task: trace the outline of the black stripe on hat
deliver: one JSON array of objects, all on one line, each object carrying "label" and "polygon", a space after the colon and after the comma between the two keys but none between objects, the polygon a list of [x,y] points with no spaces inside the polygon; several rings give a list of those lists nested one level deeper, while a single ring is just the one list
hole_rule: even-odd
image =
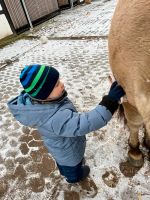
[{"label": "black stripe on hat", "polygon": [[[45,82],[43,85],[43,86],[39,92],[35,97],[34,95],[34,98],[42,100],[45,100],[50,94],[54,88],[59,78],[59,72],[54,68],[52,67],[51,66]],[[48,67],[49,69],[49,66],[46,66],[46,68]]]}]

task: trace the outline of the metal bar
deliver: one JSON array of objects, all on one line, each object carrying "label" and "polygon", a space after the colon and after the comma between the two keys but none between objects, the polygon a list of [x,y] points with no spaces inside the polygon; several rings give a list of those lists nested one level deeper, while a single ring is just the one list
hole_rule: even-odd
[{"label": "metal bar", "polygon": [[73,7],[73,0],[70,0],[71,10]]},{"label": "metal bar", "polygon": [[24,0],[21,0],[22,4],[23,7],[27,18],[29,23],[30,27],[33,28],[32,22],[29,15],[26,5]]},{"label": "metal bar", "polygon": [[4,14],[6,13],[2,10],[0,10],[0,14]]}]

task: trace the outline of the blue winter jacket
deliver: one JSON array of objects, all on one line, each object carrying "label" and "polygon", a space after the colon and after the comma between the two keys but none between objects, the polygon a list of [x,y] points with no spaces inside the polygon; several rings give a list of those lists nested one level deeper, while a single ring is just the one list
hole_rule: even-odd
[{"label": "blue winter jacket", "polygon": [[8,102],[8,106],[11,112],[16,119],[21,123],[26,126],[38,129],[39,132],[43,140],[45,145],[48,149],[51,155],[55,158],[56,162],[60,165],[70,166],[74,166],[78,164],[82,159],[84,155],[86,143],[85,135],[92,131],[97,130],[106,125],[109,120],[111,119],[112,115],[110,111],[106,107],[101,105],[97,105],[94,109],[88,112],[78,113],[72,102],[71,102],[66,95],[62,100],[53,102],[49,102],[44,104],[34,103],[26,93],[25,94],[21,93],[20,95],[13,99]]}]

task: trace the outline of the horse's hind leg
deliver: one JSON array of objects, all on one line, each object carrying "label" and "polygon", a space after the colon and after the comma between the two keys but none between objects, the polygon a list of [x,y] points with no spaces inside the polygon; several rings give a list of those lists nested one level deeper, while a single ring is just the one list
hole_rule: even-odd
[{"label": "horse's hind leg", "polygon": [[129,128],[130,131],[129,142],[130,149],[128,153],[130,163],[134,166],[140,167],[142,166],[144,162],[142,153],[139,149],[139,142],[138,135],[139,129],[141,126],[143,122],[142,118],[138,112],[133,106],[128,103],[124,103],[123,105],[126,119],[127,119],[127,124]]},{"label": "horse's hind leg", "polygon": [[[136,86],[135,91],[140,91],[136,93],[139,95],[136,98],[136,106],[137,106],[140,113],[142,117],[144,125],[146,130],[145,131],[144,143],[147,148],[149,151],[149,158],[150,156],[150,108],[149,104],[150,100],[150,91],[149,87],[150,87],[148,83],[146,82],[137,82]],[[150,74],[150,70],[147,69],[146,73],[149,75]]]},{"label": "horse's hind leg", "polygon": [[144,128],[145,128],[144,135],[144,146],[149,150],[148,154],[148,158],[150,162],[150,122],[147,122]]}]

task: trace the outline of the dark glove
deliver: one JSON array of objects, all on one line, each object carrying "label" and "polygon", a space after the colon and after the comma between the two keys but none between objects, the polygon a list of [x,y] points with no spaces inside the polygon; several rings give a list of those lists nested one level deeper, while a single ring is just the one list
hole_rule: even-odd
[{"label": "dark glove", "polygon": [[123,89],[120,85],[119,86],[116,80],[115,82],[113,82],[110,88],[110,90],[108,94],[109,97],[114,100],[118,102],[119,102],[120,98],[124,96],[125,94],[124,90]]}]

